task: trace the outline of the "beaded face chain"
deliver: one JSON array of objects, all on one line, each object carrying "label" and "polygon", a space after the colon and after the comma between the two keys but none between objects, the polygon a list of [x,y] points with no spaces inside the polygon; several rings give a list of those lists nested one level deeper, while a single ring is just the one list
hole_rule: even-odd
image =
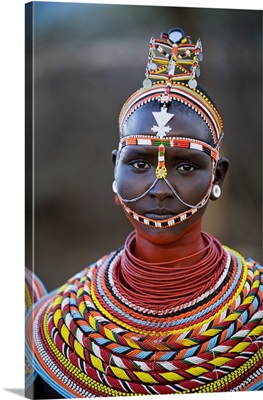
[{"label": "beaded face chain", "polygon": [[[118,160],[121,151],[124,147],[132,145],[154,146],[158,146],[158,164],[155,172],[156,178],[152,184],[144,193],[137,197],[130,199],[126,199],[121,196],[118,191],[118,187],[116,178],[115,176],[116,186],[116,192],[125,211],[134,219],[148,226],[151,226],[155,228],[167,228],[178,224],[191,217],[201,208],[206,204],[209,198],[211,191],[214,178],[216,163],[219,157],[218,150],[206,143],[195,139],[180,137],[171,137],[159,138],[155,136],[136,135],[122,138],[119,145],[118,156]],[[209,186],[206,194],[198,204],[194,205],[186,203],[179,195],[176,190],[167,178],[167,170],[165,166],[165,147],[171,147],[185,149],[194,149],[205,153],[212,158],[212,171]],[[176,198],[189,209],[189,210],[168,219],[160,220],[157,221],[143,216],[136,213],[124,203],[133,203],[143,198],[151,191],[160,178],[164,180]]]}]

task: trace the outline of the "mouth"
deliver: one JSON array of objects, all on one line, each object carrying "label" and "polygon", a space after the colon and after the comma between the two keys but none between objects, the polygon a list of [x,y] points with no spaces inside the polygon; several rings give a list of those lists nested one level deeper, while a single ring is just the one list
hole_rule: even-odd
[{"label": "mouth", "polygon": [[163,209],[157,208],[159,209],[155,209],[151,210],[144,214],[145,217],[152,219],[159,220],[168,219],[174,217],[175,215],[171,210]]}]

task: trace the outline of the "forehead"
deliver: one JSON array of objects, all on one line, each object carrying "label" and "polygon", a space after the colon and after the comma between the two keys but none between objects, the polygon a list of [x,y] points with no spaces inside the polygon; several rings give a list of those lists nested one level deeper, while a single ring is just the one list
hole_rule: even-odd
[{"label": "forehead", "polygon": [[[169,132],[164,135],[171,137],[183,137],[200,140],[209,144],[213,145],[212,135],[209,128],[203,118],[192,109],[185,105],[175,101],[167,106],[167,114],[170,114],[170,118],[167,123],[164,124],[167,129],[164,131]],[[162,105],[156,101],[145,104],[137,109],[128,119],[125,123],[123,133],[124,137],[136,135],[147,135],[156,136],[156,131],[152,128],[161,125],[156,119],[154,113],[158,113],[160,116]]]}]

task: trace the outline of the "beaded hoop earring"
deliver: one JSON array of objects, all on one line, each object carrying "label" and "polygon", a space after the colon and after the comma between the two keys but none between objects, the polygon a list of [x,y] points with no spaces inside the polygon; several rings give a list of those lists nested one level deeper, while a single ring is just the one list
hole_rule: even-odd
[{"label": "beaded hoop earring", "polygon": [[217,200],[221,195],[221,189],[219,185],[218,184],[214,184],[216,185],[213,185],[210,197],[212,201],[213,200]]}]

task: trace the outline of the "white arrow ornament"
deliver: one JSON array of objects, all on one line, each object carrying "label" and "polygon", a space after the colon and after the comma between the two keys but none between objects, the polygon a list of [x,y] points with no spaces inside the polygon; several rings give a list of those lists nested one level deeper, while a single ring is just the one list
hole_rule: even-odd
[{"label": "white arrow ornament", "polygon": [[172,130],[171,129],[169,126],[165,126],[170,120],[174,115],[175,114],[169,113],[167,112],[167,108],[164,106],[163,105],[160,112],[152,112],[153,115],[158,125],[159,126],[153,125],[154,126],[150,129],[154,132],[157,132],[156,136],[161,138],[167,135],[165,134],[168,133]]}]

